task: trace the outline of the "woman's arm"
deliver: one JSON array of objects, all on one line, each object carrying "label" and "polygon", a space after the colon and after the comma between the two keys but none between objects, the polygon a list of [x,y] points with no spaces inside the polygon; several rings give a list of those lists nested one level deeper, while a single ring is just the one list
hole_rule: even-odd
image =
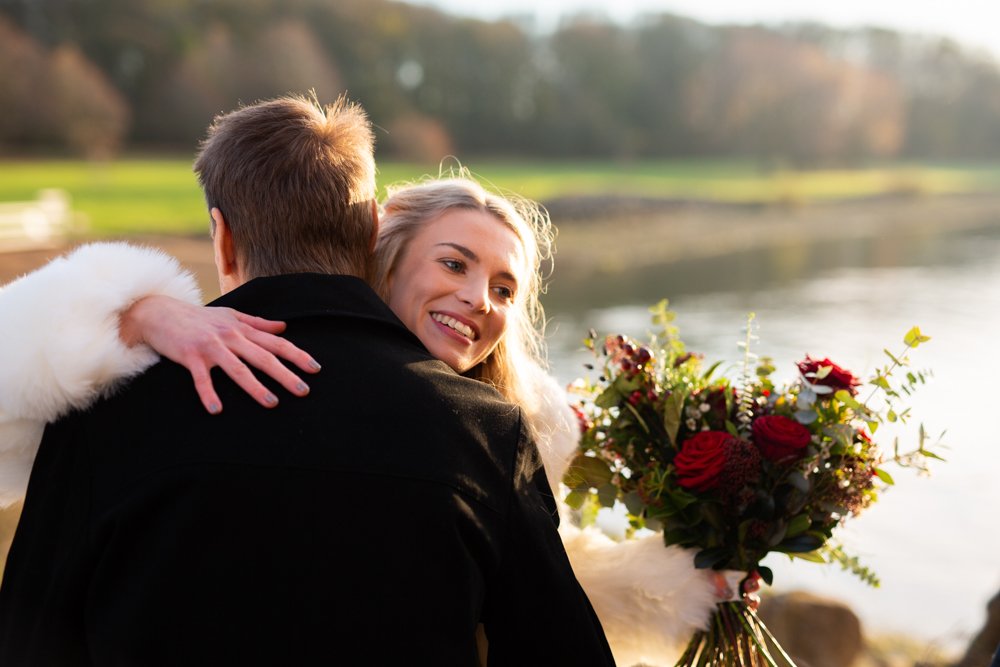
[{"label": "woman's arm", "polygon": [[188,368],[194,377],[196,389],[207,409],[217,413],[222,407],[212,387],[208,371],[217,365],[263,405],[271,407],[277,404],[277,398],[255,378],[243,360],[274,378],[296,395],[308,394],[308,386],[278,360],[280,356],[310,373],[319,369],[312,357],[276,335],[284,329],[285,324],[250,316],[225,308],[200,307],[200,294],[193,277],[162,251],[121,243],[98,243],[85,246],[0,289],[0,413],[12,418],[50,422],[73,409],[84,408],[122,380],[143,371],[159,359],[158,352]]}]

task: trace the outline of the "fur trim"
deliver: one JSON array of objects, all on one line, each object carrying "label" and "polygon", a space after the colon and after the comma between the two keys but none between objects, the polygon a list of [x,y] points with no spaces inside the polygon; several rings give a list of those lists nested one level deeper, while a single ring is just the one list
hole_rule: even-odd
[{"label": "fur trim", "polygon": [[75,409],[83,408],[115,387],[117,382],[140,373],[158,360],[158,355],[146,346],[127,347],[119,338],[119,314],[138,299],[155,293],[199,304],[202,298],[192,275],[181,269],[176,260],[160,251],[121,243],[98,243],[83,246],[0,289],[0,478],[0,508],[22,499],[45,424]]},{"label": "fur trim", "polygon": [[122,379],[140,373],[158,360],[158,355],[147,346],[126,347],[118,336],[118,315],[139,298],[157,293],[200,304],[202,298],[192,275],[181,269],[175,259],[158,250],[119,243],[88,244],[7,285],[0,293],[0,411],[12,417],[51,422],[72,409],[85,407]]},{"label": "fur trim", "polygon": [[694,568],[693,551],[664,545],[662,534],[658,533],[616,543],[594,527],[582,529],[564,522],[560,532],[574,571],[601,621],[617,664],[625,666],[641,663],[645,665],[673,665],[694,632],[705,627],[716,602],[714,587],[706,571]]},{"label": "fur trim", "polygon": [[0,415],[0,479],[0,509],[5,508],[18,501],[24,497],[34,458],[40,442],[45,424],[39,421],[23,419],[14,419]]}]

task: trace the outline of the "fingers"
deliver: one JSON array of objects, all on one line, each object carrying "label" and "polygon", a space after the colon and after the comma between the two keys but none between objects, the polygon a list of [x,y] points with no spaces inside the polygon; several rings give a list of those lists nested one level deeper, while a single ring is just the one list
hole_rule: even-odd
[{"label": "fingers", "polygon": [[[250,339],[231,348],[231,353],[275,380],[288,391],[297,396],[306,396],[309,392],[309,387],[303,380],[286,366],[266,347]],[[304,354],[297,348],[292,347],[295,351]],[[278,344],[271,341],[274,346]],[[223,370],[228,371],[223,365]]]},{"label": "fingers", "polygon": [[222,408],[222,403],[214,389],[209,373],[209,369],[205,366],[189,369],[193,377],[196,391],[205,409],[211,414],[217,414],[221,412]]},{"label": "fingers", "polygon": [[237,320],[257,330],[273,334],[277,334],[283,332],[286,328],[286,323],[282,321],[278,321],[270,320],[246,314],[239,311],[231,310]]},{"label": "fingers", "polygon": [[[278,398],[258,380],[244,362],[232,352],[227,349],[223,353],[216,365],[224,372],[242,389],[261,405],[268,408],[272,408],[278,405]],[[308,392],[307,386],[305,392],[298,395],[303,395]],[[281,364],[275,360],[275,363]]]},{"label": "fingers", "polygon": [[315,373],[322,369],[320,365],[313,357],[284,338],[259,331],[248,330],[245,334],[248,339],[270,354],[290,362],[302,370],[311,373]]}]

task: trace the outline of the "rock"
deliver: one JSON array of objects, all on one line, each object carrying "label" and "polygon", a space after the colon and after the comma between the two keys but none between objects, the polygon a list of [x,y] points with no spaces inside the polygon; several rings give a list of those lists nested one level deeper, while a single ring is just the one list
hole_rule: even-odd
[{"label": "rock", "polygon": [[989,664],[994,653],[1000,645],[1000,591],[987,603],[987,618],[979,633],[973,638],[965,655],[954,667],[981,667]]},{"label": "rock", "polygon": [[843,603],[804,592],[793,592],[765,598],[760,605],[759,616],[784,649],[800,667],[851,667],[863,651],[863,640],[860,621],[853,611]]}]

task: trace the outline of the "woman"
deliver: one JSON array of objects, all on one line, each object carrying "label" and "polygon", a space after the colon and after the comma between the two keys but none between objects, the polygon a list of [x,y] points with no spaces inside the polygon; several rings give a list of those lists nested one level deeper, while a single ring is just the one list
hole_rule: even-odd
[{"label": "woman", "polygon": [[[7,503],[21,492],[13,483],[30,465],[42,424],[67,410],[84,406],[117,380],[148,366],[156,358],[149,346],[191,370],[202,402],[213,413],[221,409],[207,370],[217,364],[266,407],[273,407],[278,399],[247,370],[240,358],[265,371],[296,395],[309,391],[301,379],[277,360],[278,355],[311,372],[310,357],[275,335],[283,326],[223,309],[197,307],[187,276],[164,257],[125,245],[88,246],[0,291],[0,327],[22,336],[0,349],[0,409],[8,422],[0,421],[0,437],[17,430],[19,439],[5,438],[0,463],[19,463],[0,476]],[[375,254],[376,270],[372,285],[430,352],[458,372],[494,385],[508,400],[521,406],[534,430],[551,488],[556,491],[576,448],[578,427],[565,395],[543,368],[539,269],[552,247],[548,218],[532,203],[495,196],[468,178],[431,181],[394,190],[385,202]],[[694,571],[690,552],[664,545],[660,534],[615,544],[596,530],[576,528],[566,515],[559,529],[575,572],[599,616],[619,664],[673,662],[677,645],[703,624],[715,602],[713,581],[703,572]],[[73,327],[74,336],[38,337],[54,327]]]}]

